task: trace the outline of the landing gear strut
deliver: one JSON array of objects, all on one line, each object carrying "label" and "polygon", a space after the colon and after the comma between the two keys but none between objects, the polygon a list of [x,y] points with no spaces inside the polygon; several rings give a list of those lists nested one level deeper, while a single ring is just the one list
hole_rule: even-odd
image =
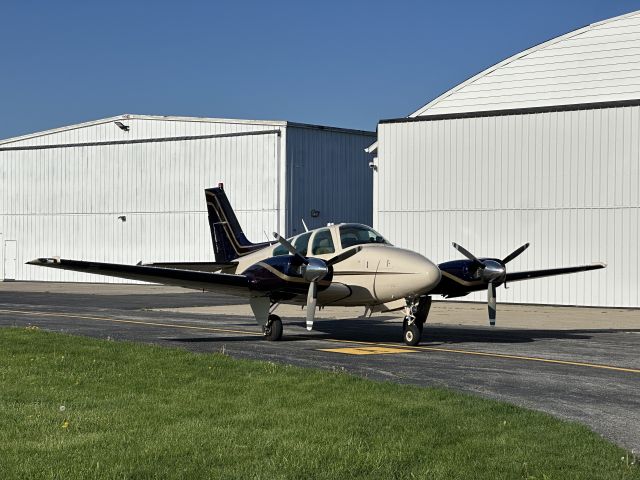
[{"label": "landing gear strut", "polygon": [[281,319],[278,315],[270,314],[267,323],[262,327],[264,337],[270,341],[278,341],[282,339],[283,328]]},{"label": "landing gear strut", "polygon": [[421,339],[424,324],[427,318],[431,305],[431,296],[419,296],[421,297],[409,298],[407,300],[407,305],[405,308],[405,315],[403,323],[403,338],[406,345],[413,346],[417,345]]}]

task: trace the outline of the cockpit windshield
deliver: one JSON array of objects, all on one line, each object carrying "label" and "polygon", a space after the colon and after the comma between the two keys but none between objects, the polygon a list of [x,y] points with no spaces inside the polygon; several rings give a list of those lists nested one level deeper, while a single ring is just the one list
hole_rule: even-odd
[{"label": "cockpit windshield", "polygon": [[364,225],[352,224],[348,224],[339,226],[341,244],[343,249],[356,245],[377,243],[380,244],[385,244],[389,245],[390,243],[374,230]]}]

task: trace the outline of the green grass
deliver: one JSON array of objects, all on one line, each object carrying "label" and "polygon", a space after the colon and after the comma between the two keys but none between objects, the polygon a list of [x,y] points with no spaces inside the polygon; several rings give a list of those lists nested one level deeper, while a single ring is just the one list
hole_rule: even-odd
[{"label": "green grass", "polygon": [[235,360],[220,354],[194,354],[181,350],[99,340],[14,328],[0,330],[0,479],[15,478],[330,478],[521,479],[619,478],[640,479],[640,469],[624,458],[626,453],[580,425],[559,421],[547,415],[440,389],[428,389],[368,381],[342,373],[322,372],[261,362]]}]

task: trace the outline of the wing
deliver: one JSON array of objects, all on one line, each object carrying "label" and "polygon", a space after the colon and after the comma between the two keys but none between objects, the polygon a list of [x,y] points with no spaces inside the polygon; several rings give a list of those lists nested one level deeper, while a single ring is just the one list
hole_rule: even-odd
[{"label": "wing", "polygon": [[588,265],[571,267],[548,269],[528,271],[516,272],[506,274],[506,282],[510,282],[545,277],[559,275],[568,274],[605,268],[607,266],[602,263]]},{"label": "wing", "polygon": [[247,278],[242,275],[227,274],[139,265],[129,265],[82,261],[54,258],[40,258],[27,262],[28,264],[46,267],[108,276],[175,286],[199,290],[204,290],[233,295],[247,297],[251,296]]}]

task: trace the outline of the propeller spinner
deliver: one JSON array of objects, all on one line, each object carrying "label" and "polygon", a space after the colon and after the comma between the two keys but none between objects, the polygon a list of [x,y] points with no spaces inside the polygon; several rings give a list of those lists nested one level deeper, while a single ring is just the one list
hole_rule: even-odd
[{"label": "propeller spinner", "polygon": [[502,260],[485,259],[481,260],[477,258],[462,246],[454,242],[452,246],[470,260],[478,268],[477,272],[479,279],[487,284],[487,298],[489,322],[491,326],[495,326],[496,312],[497,303],[496,300],[496,285],[502,282],[506,284],[506,264],[517,257],[529,247],[529,242],[523,245],[508,255]]},{"label": "propeller spinner", "polygon": [[296,256],[303,263],[302,276],[305,281],[309,282],[309,288],[307,296],[306,309],[306,327],[308,331],[312,331],[317,303],[317,282],[326,276],[329,272],[330,267],[347,259],[359,252],[363,248],[360,246],[343,252],[326,261],[322,259],[313,257],[306,257],[299,253],[291,243],[274,231],[273,234],[277,241],[288,250],[290,254]]}]

